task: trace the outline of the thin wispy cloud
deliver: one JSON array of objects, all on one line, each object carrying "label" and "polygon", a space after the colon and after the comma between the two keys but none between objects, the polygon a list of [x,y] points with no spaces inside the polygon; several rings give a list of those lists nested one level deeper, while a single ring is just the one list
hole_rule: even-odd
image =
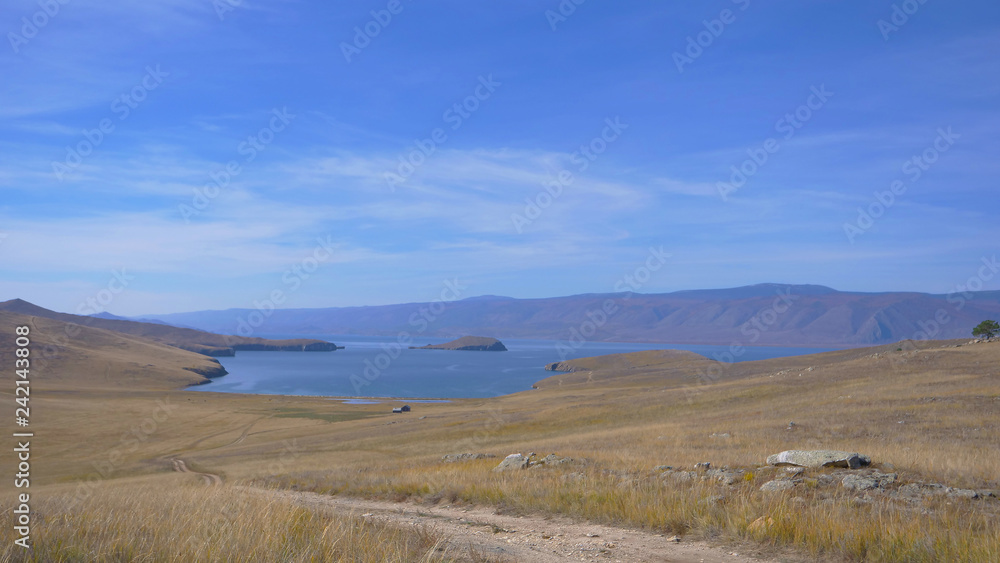
[{"label": "thin wispy cloud", "polygon": [[[409,5],[348,63],[341,49],[371,17],[371,7],[302,2],[245,2],[219,17],[211,2],[70,2],[27,42],[0,52],[0,229],[9,235],[0,245],[0,290],[9,297],[31,294],[48,306],[69,310],[113,268],[127,267],[148,275],[115,305],[120,313],[163,312],[195,305],[216,308],[247,305],[327,236],[338,252],[295,297],[296,306],[355,305],[420,300],[448,275],[476,280],[476,292],[523,297],[602,291],[653,247],[662,246],[676,257],[644,290],[657,291],[775,281],[810,282],[857,290],[936,289],[952,281],[952,269],[992,252],[999,231],[994,221],[1000,91],[995,52],[1000,36],[993,3],[927,4],[913,21],[885,41],[875,23],[888,9],[860,2],[812,3],[792,11],[756,5],[679,74],[672,56],[712,13],[701,6],[589,5],[554,32],[537,4],[526,2],[474,7],[452,3]],[[902,167],[933,144],[939,128],[950,127],[962,136],[914,179]],[[20,19],[40,9],[34,1],[10,3],[9,31],[20,33]],[[907,188],[880,212],[877,198],[900,178]],[[476,92],[484,76],[497,85],[488,97]],[[819,107],[811,97],[821,87],[834,94]],[[158,66],[167,75],[154,86],[145,76]],[[719,184],[735,181],[741,186],[723,198]],[[863,234],[845,235],[845,224],[864,224]],[[295,116],[286,123],[273,121],[276,112]],[[858,210],[879,214],[868,224]]]}]

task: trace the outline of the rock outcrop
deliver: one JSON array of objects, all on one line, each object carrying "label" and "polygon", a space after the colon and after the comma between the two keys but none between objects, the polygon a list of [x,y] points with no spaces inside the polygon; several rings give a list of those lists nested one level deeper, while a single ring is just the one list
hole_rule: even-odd
[{"label": "rock outcrop", "polygon": [[791,450],[768,456],[767,465],[777,466],[820,467],[838,467],[856,469],[872,464],[870,457],[854,452],[849,452],[829,450]]},{"label": "rock outcrop", "polygon": [[759,489],[763,492],[780,492],[794,488],[796,484],[794,481],[785,479],[779,479],[770,481],[762,485]]},{"label": "rock outcrop", "polygon": [[567,457],[561,457],[555,454],[550,454],[542,458],[535,461],[536,454],[532,453],[525,455],[519,453],[515,453],[507,456],[498,466],[493,469],[494,472],[501,472],[520,469],[551,467],[569,464],[582,465],[586,463],[586,460],[577,460]]},{"label": "rock outcrop", "polygon": [[198,367],[185,367],[184,370],[192,372],[210,379],[223,376],[228,374],[228,371],[214,358],[210,360],[210,366]]},{"label": "rock outcrop", "polygon": [[496,472],[502,472],[522,469],[526,469],[529,465],[530,461],[530,456],[525,456],[519,453],[509,455],[496,467],[491,471]]},{"label": "rock outcrop", "polygon": [[571,463],[575,460],[568,457],[561,457],[554,454],[550,454],[536,462],[529,464],[532,468],[548,466],[556,466]]},{"label": "rock outcrop", "polygon": [[330,342],[311,340],[301,340],[274,341],[259,343],[233,344],[232,349],[236,351],[302,351],[306,352],[325,351],[333,351],[344,348]]},{"label": "rock outcrop", "polygon": [[274,340],[256,339],[258,342],[238,343],[228,346],[217,346],[198,344],[178,344],[174,346],[185,350],[213,357],[230,357],[235,356],[237,351],[269,351],[318,352],[333,351],[344,348],[333,343],[324,341],[303,339],[287,340]]},{"label": "rock outcrop", "polygon": [[868,475],[859,475],[851,474],[844,477],[842,481],[842,486],[847,489],[861,491],[877,489],[883,489],[897,481],[897,473],[891,473],[887,474],[876,471]]},{"label": "rock outcrop", "polygon": [[494,338],[469,336],[465,336],[447,343],[417,347],[412,345],[409,349],[436,350],[480,351],[507,351],[507,348],[498,340]]},{"label": "rock outcrop", "polygon": [[235,349],[230,347],[203,345],[195,343],[190,344],[179,344],[174,346],[180,349],[212,357],[231,357],[235,356]]},{"label": "rock outcrop", "polygon": [[442,461],[445,463],[452,463],[464,461],[493,458],[498,457],[494,454],[476,453],[461,453],[459,454],[449,454],[442,457]]}]

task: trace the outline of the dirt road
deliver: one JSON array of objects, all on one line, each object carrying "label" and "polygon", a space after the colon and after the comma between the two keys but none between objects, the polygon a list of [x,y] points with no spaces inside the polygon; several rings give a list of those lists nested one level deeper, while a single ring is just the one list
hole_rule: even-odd
[{"label": "dirt road", "polygon": [[185,473],[191,473],[199,476],[204,481],[206,485],[213,486],[221,486],[223,483],[221,476],[215,474],[196,472],[189,469],[184,461],[175,458],[170,460],[172,462],[174,471]]},{"label": "dirt road", "polygon": [[[539,515],[522,516],[498,514],[491,508],[385,502],[294,491],[277,491],[245,486],[235,486],[248,494],[267,495],[296,503],[307,508],[387,522],[397,526],[425,526],[438,532],[446,538],[442,555],[451,555],[458,559],[543,563],[573,560],[638,563],[643,562],[702,563],[759,563],[777,560],[751,557],[743,550],[732,551],[712,546],[702,542],[691,542],[650,532],[573,521],[567,518]],[[198,475],[208,486],[223,486],[223,480],[219,475],[192,471],[180,458],[170,458],[174,471]],[[252,426],[252,422],[234,443],[242,441]]]},{"label": "dirt road", "polygon": [[270,491],[246,487],[239,487],[249,492],[277,496],[314,509],[324,509],[374,520],[388,521],[398,526],[426,526],[446,536],[445,553],[460,557],[468,556],[471,552],[505,561],[549,563],[570,560],[621,562],[724,563],[744,563],[768,561],[751,557],[743,553],[719,548],[700,542],[689,542],[648,532],[577,522],[564,518],[534,515],[518,516],[497,514],[491,509],[475,507],[430,506],[365,500],[291,491]]}]

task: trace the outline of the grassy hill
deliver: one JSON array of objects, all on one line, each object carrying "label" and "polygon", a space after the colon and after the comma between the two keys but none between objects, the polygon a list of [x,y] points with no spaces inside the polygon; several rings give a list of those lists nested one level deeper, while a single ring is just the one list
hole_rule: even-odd
[{"label": "grassy hill", "polygon": [[140,390],[171,389],[208,382],[208,378],[220,376],[226,373],[218,361],[200,354],[183,350],[140,337],[92,327],[75,325],[43,317],[26,315],[0,310],[0,357],[6,366],[14,367],[14,331],[16,326],[29,326],[32,387],[40,390],[57,389],[118,390],[131,388]]},{"label": "grassy hill", "polygon": [[[11,365],[12,326],[32,322],[33,354],[52,344],[57,351],[36,374],[38,390],[32,394],[32,424],[41,448],[32,466],[34,509],[44,515],[33,526],[39,561],[126,559],[248,559],[281,552],[283,559],[434,560],[436,539],[416,536],[414,529],[372,528],[372,523],[303,503],[260,503],[253,491],[277,488],[293,499],[305,492],[427,503],[476,504],[507,512],[555,515],[682,536],[684,542],[705,539],[784,561],[1000,561],[1000,511],[990,493],[999,487],[1000,343],[922,342],[728,365],[678,351],[647,352],[570,361],[573,373],[555,373],[529,391],[491,399],[464,399],[445,404],[415,404],[412,414],[390,415],[391,402],[357,406],[325,398],[196,393],[178,390],[198,376],[184,368],[211,368],[211,359],[136,337],[84,326],[70,342],[57,341],[70,324],[0,312],[0,364]],[[853,492],[840,484],[844,470],[810,469],[796,475],[765,465],[766,456],[786,449],[858,450],[872,457],[872,471],[897,474],[898,481],[883,488]],[[444,463],[441,456],[459,453],[509,454],[519,452],[553,453],[576,460],[563,465],[508,473],[492,473],[497,458]],[[740,475],[732,484],[688,474],[701,461]],[[766,493],[759,488],[773,479],[796,480],[786,492]],[[910,499],[903,493],[940,483],[942,494]],[[221,477],[222,487],[206,489],[198,472]],[[191,542],[193,518],[212,523]],[[0,457],[0,472],[14,474],[13,457]],[[978,498],[945,494],[945,487],[976,492]],[[0,560],[23,560],[13,548],[5,547]],[[175,460],[182,459],[195,474],[177,474]],[[0,532],[10,546],[13,531]],[[0,400],[14,402],[9,388]]]},{"label": "grassy hill", "polygon": [[[586,332],[588,340],[599,341],[761,345],[830,348],[887,344],[906,339],[950,339],[970,336],[972,328],[985,319],[1000,318],[1000,291],[970,292],[945,295],[903,292],[870,293],[844,292],[816,285],[763,284],[729,289],[686,291],[662,294],[610,293],[534,299],[518,299],[498,297],[472,298],[449,302],[424,336],[451,337],[474,334],[500,338],[537,338],[568,341]],[[410,330],[410,316],[431,303],[413,303],[381,306],[277,310],[269,317],[268,326],[282,334],[346,334],[396,335],[400,330]],[[238,318],[252,312],[244,309],[160,315],[161,320],[205,330],[231,330]],[[930,321],[939,318],[947,322]]]},{"label": "grassy hill", "polygon": [[59,313],[40,307],[19,299],[15,299],[0,303],[0,311],[46,318],[88,327],[103,329],[141,337],[174,347],[211,356],[230,356],[239,350],[327,351],[336,350],[336,345],[324,341],[312,339],[270,340],[261,338],[224,335],[162,324]]}]

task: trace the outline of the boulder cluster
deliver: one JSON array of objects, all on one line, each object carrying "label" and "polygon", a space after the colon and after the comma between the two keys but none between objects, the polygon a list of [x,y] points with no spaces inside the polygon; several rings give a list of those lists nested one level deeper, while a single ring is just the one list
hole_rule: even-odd
[{"label": "boulder cluster", "polygon": [[535,460],[536,454],[532,453],[525,455],[518,453],[508,455],[499,465],[492,470],[495,472],[503,472],[521,469],[525,469],[543,467],[549,467],[572,463],[574,459],[567,457],[561,457],[553,453],[548,455],[543,458]]},{"label": "boulder cluster", "polygon": [[446,463],[450,463],[473,460],[493,458],[498,457],[494,454],[476,453],[461,453],[459,454],[450,454],[443,456],[442,461]]},{"label": "boulder cluster", "polygon": [[[769,494],[791,492],[801,490],[841,488],[845,491],[861,495],[855,500],[868,503],[872,495],[883,495],[889,498],[918,503],[926,499],[939,496],[951,499],[997,499],[997,491],[954,488],[941,484],[916,482],[901,484],[897,473],[886,472],[881,469],[892,468],[891,464],[874,468],[871,457],[860,453],[832,450],[790,450],[767,456],[767,465],[754,468],[714,468],[710,462],[696,463],[691,470],[679,469],[669,465],[660,465],[653,468],[654,474],[659,474],[659,478],[676,484],[700,481],[715,482],[728,486],[767,479],[759,488],[762,493]],[[563,457],[553,453],[541,458],[534,453],[512,453],[491,470],[497,473],[566,465],[578,466],[588,465],[586,460]],[[493,458],[498,456],[484,453],[448,454],[441,459],[446,463]],[[626,485],[643,477],[632,472],[612,471],[605,469],[602,473],[618,475]],[[563,476],[567,480],[584,479],[585,474],[577,471]],[[705,502],[724,502],[725,496],[718,495],[707,498]],[[793,500],[804,500],[796,496]]]}]

